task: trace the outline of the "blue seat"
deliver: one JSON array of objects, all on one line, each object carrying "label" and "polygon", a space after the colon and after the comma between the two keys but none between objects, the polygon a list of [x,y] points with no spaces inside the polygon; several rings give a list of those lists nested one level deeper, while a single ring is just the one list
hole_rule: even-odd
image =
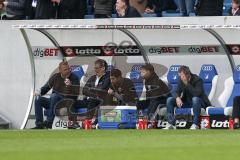
[{"label": "blue seat", "polygon": [[143,64],[139,64],[137,65],[133,65],[131,70],[130,75],[129,77],[134,84],[135,88],[138,98],[140,98],[143,90],[143,82],[140,71],[141,66],[143,66]]},{"label": "blue seat", "polygon": [[162,17],[183,17],[184,16],[183,13],[181,13],[177,11],[163,11],[162,13]]},{"label": "blue seat", "polygon": [[217,71],[214,65],[212,64],[204,64],[203,66],[202,64],[201,70],[199,76],[203,81],[203,85],[204,87],[205,93],[208,97],[210,101],[212,101],[214,97],[217,87],[218,75]]},{"label": "blue seat", "polygon": [[82,66],[76,65],[69,67],[71,68],[71,72],[76,76],[79,78],[79,81],[84,75],[85,74],[83,69]]},{"label": "blue seat", "polygon": [[167,76],[167,80],[170,85],[172,88],[171,92],[174,96],[175,89],[176,90],[179,79],[178,71],[181,66],[182,65],[174,65],[170,66]]},{"label": "blue seat", "polygon": [[144,13],[143,12],[142,17],[157,17],[157,14],[154,13],[150,14]]},{"label": "blue seat", "polygon": [[232,109],[234,96],[235,97],[240,95],[240,64],[239,67],[238,65],[234,71],[233,76],[232,76],[225,80],[225,84],[224,85],[225,87],[223,93],[219,96],[218,100],[221,106],[222,107],[208,107],[207,110],[207,114],[211,116],[212,115],[217,115],[222,114],[220,115],[231,116],[232,114]]},{"label": "blue seat", "polygon": [[94,15],[86,15],[85,14],[84,19],[94,19],[95,18]]}]

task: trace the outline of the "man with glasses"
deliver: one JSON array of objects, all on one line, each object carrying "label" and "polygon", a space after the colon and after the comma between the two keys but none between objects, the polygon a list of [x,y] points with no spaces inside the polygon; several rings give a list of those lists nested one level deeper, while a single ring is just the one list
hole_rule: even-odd
[{"label": "man with glasses", "polygon": [[97,59],[99,60],[96,60],[94,65],[95,75],[91,76],[86,83],[83,89],[83,92],[82,92],[85,97],[83,101],[83,103],[88,109],[88,116],[93,119],[93,122],[96,119],[97,113],[99,107],[103,102],[111,83],[110,80],[110,75],[107,71],[108,66],[106,61],[101,59]]}]

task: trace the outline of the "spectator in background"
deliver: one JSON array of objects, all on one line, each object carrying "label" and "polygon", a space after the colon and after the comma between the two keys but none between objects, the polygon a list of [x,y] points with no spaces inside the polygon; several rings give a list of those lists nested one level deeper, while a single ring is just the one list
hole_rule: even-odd
[{"label": "spectator in background", "polygon": [[181,14],[182,12],[184,16],[188,16],[190,13],[194,13],[196,11],[194,10],[195,2],[197,0],[179,0],[179,7]]},{"label": "spectator in background", "polygon": [[233,110],[232,117],[234,120],[234,129],[239,129],[240,127],[240,123],[239,125],[240,121],[239,122],[240,114],[240,96],[238,96],[234,98],[233,106]]},{"label": "spectator in background", "polygon": [[169,97],[167,100],[167,112],[168,124],[166,128],[163,129],[176,129],[175,125],[174,108],[176,107],[180,108],[184,108],[188,107],[189,108],[193,108],[193,115],[194,113],[193,123],[190,129],[194,130],[199,129],[200,117],[201,112],[201,108],[205,108],[209,106],[211,106],[211,104],[209,100],[204,91],[203,82],[201,78],[200,78],[196,75],[191,73],[189,67],[185,66],[181,66],[178,72],[180,77],[174,96],[175,97]]},{"label": "spectator in background", "polygon": [[136,94],[133,82],[129,79],[127,78],[123,78],[122,75],[121,71],[118,69],[113,69],[112,71],[111,69],[110,76],[111,84],[109,89],[108,90],[108,95],[106,104],[109,105],[136,105]]},{"label": "spectator in background", "polygon": [[196,12],[195,10],[197,16],[222,16],[223,8],[223,0],[197,0],[195,8],[196,8]]},{"label": "spectator in background", "polygon": [[170,91],[168,87],[157,75],[154,70],[154,68],[151,64],[147,64],[141,67],[141,76],[143,80],[143,86],[144,84],[142,96],[141,95],[140,99],[137,104],[137,108],[139,113],[139,117],[144,116],[143,111],[143,110],[148,109],[147,115],[149,120],[152,121],[156,120],[154,119],[156,118],[154,113],[159,105],[160,104],[166,104],[166,99]]},{"label": "spectator in background", "polygon": [[84,0],[38,0],[37,3],[36,13],[35,18],[38,19],[77,19],[84,18],[84,17],[86,10],[86,1]]},{"label": "spectator in background", "polygon": [[34,19],[35,18],[35,14],[36,10],[37,0],[26,0],[25,9],[25,13],[26,19]]},{"label": "spectator in background", "polygon": [[135,8],[130,6],[129,1],[130,0],[117,0],[116,3],[116,7],[117,17],[120,18],[126,18],[141,17],[141,15]]},{"label": "spectator in background", "polygon": [[240,9],[239,11],[240,7],[240,0],[232,0],[232,6],[229,10],[229,16],[240,16]]},{"label": "spectator in background", "polygon": [[108,18],[112,17],[113,7],[112,9],[113,5],[113,0],[95,0],[94,7],[95,8],[94,11],[95,18]]},{"label": "spectator in background", "polygon": [[57,18],[57,8],[58,4],[57,4],[56,0],[38,0],[37,3],[36,10],[35,19],[53,19]]},{"label": "spectator in background", "polygon": [[174,1],[172,0],[148,0],[147,6],[145,10],[145,13],[149,14],[156,13],[158,17],[161,17],[162,13],[162,11],[173,10],[175,11],[177,8],[177,7]]},{"label": "spectator in background", "polygon": [[7,16],[7,20],[22,20],[26,18],[25,15],[25,8],[26,0],[6,0],[8,1],[4,1],[3,4],[4,4]]}]

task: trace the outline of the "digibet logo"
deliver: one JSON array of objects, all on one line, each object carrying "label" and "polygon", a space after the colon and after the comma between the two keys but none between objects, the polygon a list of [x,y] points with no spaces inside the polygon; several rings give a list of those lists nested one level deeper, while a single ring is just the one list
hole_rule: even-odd
[{"label": "digibet logo", "polygon": [[149,49],[149,53],[152,54],[163,54],[166,53],[164,54],[169,53],[179,53],[180,51],[180,47],[152,47]]},{"label": "digibet logo", "polygon": [[60,121],[56,121],[54,124],[55,128],[64,128],[62,129],[67,128],[68,128],[68,122],[66,121],[58,120]]},{"label": "digibet logo", "polygon": [[37,48],[37,49],[33,51],[34,58],[35,57],[42,57],[40,58],[47,57],[57,57],[58,55],[58,49],[52,48]]},{"label": "digibet logo", "polygon": [[218,53],[219,51],[219,47],[217,46],[202,46],[198,47],[191,47],[188,49],[189,53]]}]

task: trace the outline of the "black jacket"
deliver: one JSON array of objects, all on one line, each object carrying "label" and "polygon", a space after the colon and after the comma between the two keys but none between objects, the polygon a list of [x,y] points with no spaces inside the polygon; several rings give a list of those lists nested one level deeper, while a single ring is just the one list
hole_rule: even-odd
[{"label": "black jacket", "polygon": [[83,19],[86,12],[86,6],[87,8],[86,0],[63,0],[60,4],[58,10],[58,14],[57,18],[60,19]]},{"label": "black jacket", "polygon": [[129,79],[127,78],[123,78],[123,80],[120,85],[116,86],[111,84],[110,88],[114,91],[114,95],[108,95],[106,104],[109,105],[135,105],[136,103],[136,99],[137,97],[135,89],[133,82]]},{"label": "black jacket", "polygon": [[83,18],[85,14],[86,10],[86,1],[84,0],[62,0],[60,4],[52,3],[51,0],[38,0],[37,6],[36,9],[36,13],[35,18],[38,19],[56,19],[54,18],[63,19],[76,19]]},{"label": "black jacket", "polygon": [[222,16],[223,8],[223,0],[198,0],[196,4],[196,15],[201,16]]},{"label": "black jacket", "polygon": [[182,97],[182,100],[189,103],[191,102],[193,97],[197,97],[201,98],[204,102],[205,106],[205,108],[209,106],[211,106],[211,104],[207,96],[206,95],[204,90],[203,83],[202,79],[197,76],[198,75],[193,74],[192,73],[191,78],[190,82],[187,85],[187,86],[180,80],[179,79],[178,85],[176,91],[176,93],[175,98],[180,97]]},{"label": "black jacket", "polygon": [[162,96],[166,96],[170,91],[167,85],[160,79],[159,78],[156,73],[153,73],[152,76],[145,80],[146,92],[146,97],[147,99],[160,97]]},{"label": "black jacket", "polygon": [[87,97],[91,97],[94,98],[98,97],[101,98],[105,98],[105,94],[106,95],[111,83],[110,80],[110,74],[108,71],[106,74],[101,77],[99,81],[97,86],[95,88],[96,75],[93,76],[89,78],[84,87],[83,88],[83,95]]},{"label": "black jacket", "polygon": [[155,13],[156,13],[160,14],[162,11],[171,10],[176,10],[177,8],[177,7],[174,1],[172,0],[148,0],[147,7],[150,7],[148,8],[153,9],[155,5],[155,11],[154,9]]},{"label": "black jacket", "polygon": [[131,18],[138,17],[142,17],[140,13],[133,7],[129,6],[126,10],[126,11],[124,16],[119,16],[117,13],[117,17],[120,18]]},{"label": "black jacket", "polygon": [[95,12],[94,14],[109,15],[111,16],[113,8],[112,9],[113,5],[113,0],[95,0]]}]

